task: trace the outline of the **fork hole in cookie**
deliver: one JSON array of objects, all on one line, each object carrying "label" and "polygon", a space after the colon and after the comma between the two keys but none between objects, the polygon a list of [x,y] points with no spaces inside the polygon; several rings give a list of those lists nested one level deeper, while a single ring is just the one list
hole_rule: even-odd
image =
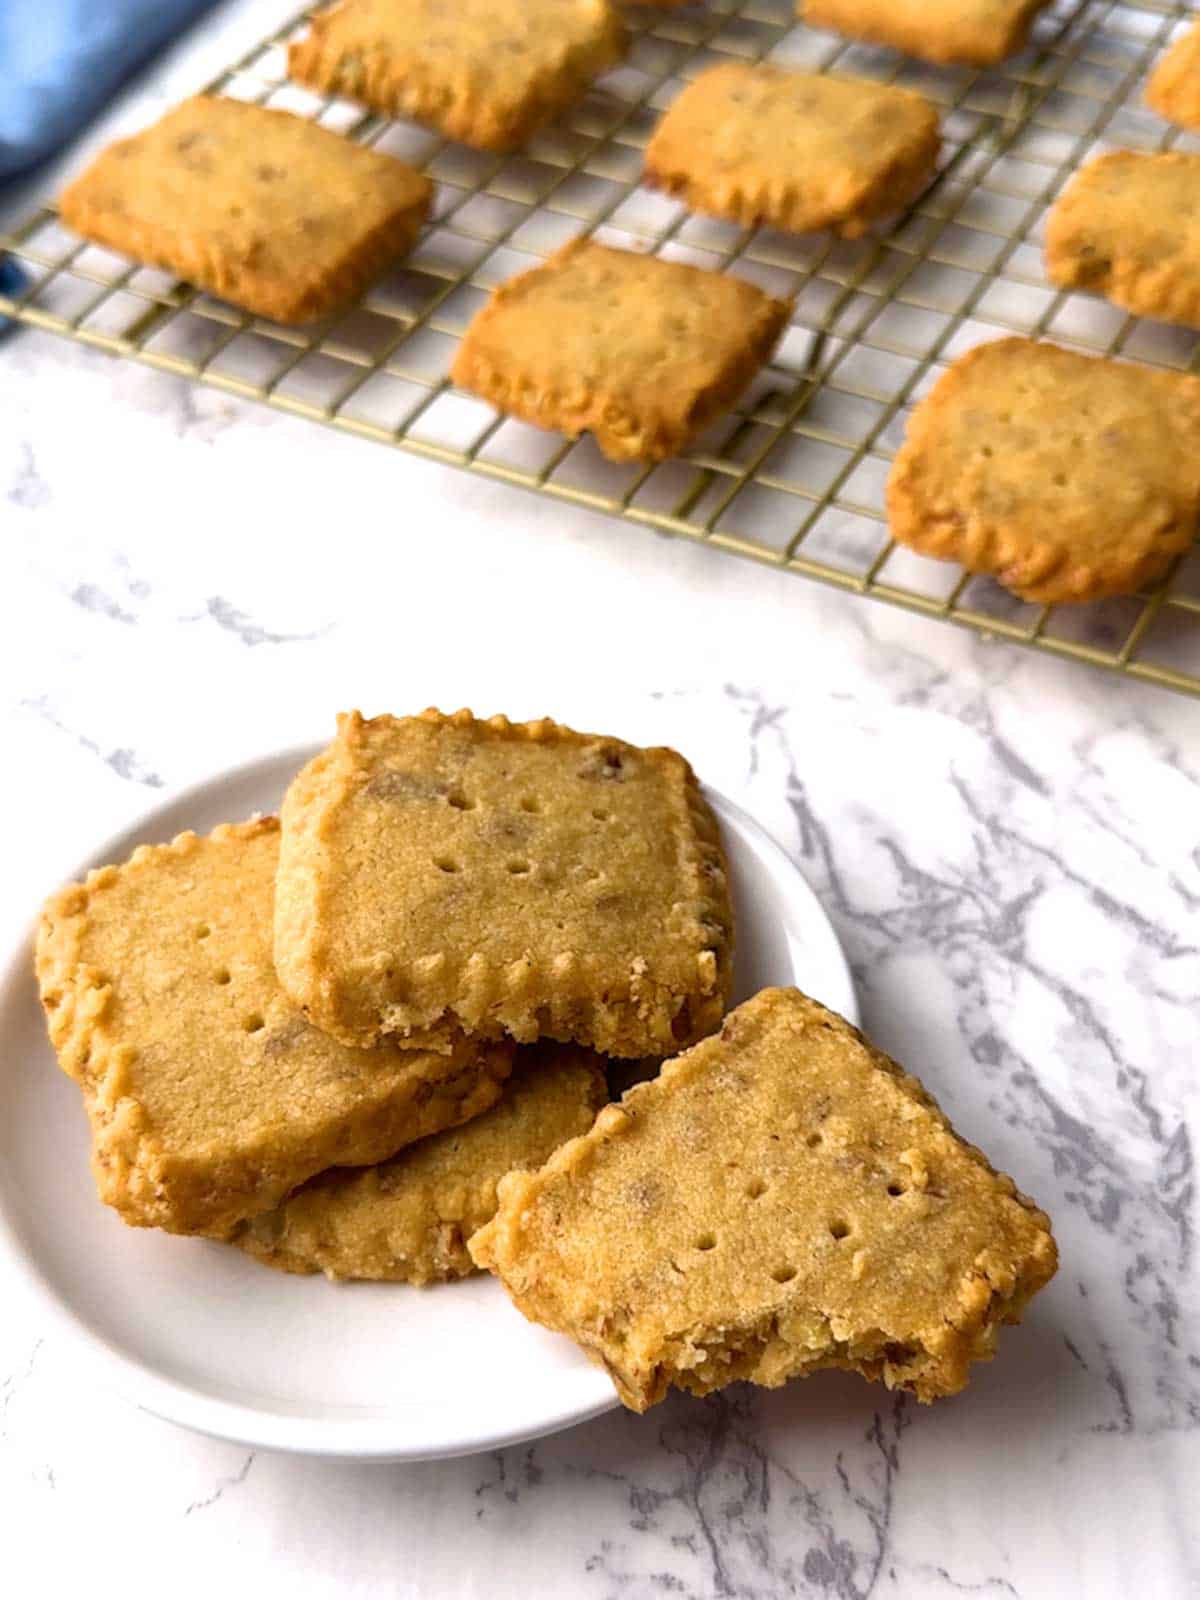
[{"label": "fork hole in cookie", "polygon": [[808,1134],[806,1141],[807,1148],[813,1149],[818,1148],[823,1142],[823,1136],[819,1131],[815,1131]]},{"label": "fork hole in cookie", "polygon": [[262,1015],[258,1013],[252,1013],[244,1019],[243,1024],[244,1031],[250,1034],[256,1033],[262,1030],[265,1025],[265,1021]]},{"label": "fork hole in cookie", "polygon": [[450,874],[457,873],[460,869],[459,863],[450,857],[434,857],[434,865],[442,872]]},{"label": "fork hole in cookie", "polygon": [[906,1186],[902,1183],[898,1181],[892,1181],[887,1186],[887,1193],[890,1197],[895,1198],[902,1196],[906,1191]]},{"label": "fork hole in cookie", "polygon": [[516,876],[527,875],[531,870],[531,864],[525,860],[513,860],[508,863],[507,870],[510,875]]},{"label": "fork hole in cookie", "polygon": [[599,822],[605,822],[610,820],[611,814],[606,808],[600,807],[594,807],[591,812],[593,819]]},{"label": "fork hole in cookie", "polygon": [[1054,474],[1052,478],[1053,485],[1058,488],[1065,488],[1068,482],[1066,474],[1060,472]]},{"label": "fork hole in cookie", "polygon": [[829,1222],[829,1231],[832,1238],[836,1241],[841,1241],[849,1237],[851,1230],[850,1224],[845,1220],[838,1217]]},{"label": "fork hole in cookie", "polygon": [[752,1179],[747,1185],[745,1191],[746,1196],[751,1200],[756,1200],[762,1197],[766,1190],[766,1184],[760,1179]]},{"label": "fork hole in cookie", "polygon": [[713,1250],[716,1246],[717,1240],[714,1234],[707,1232],[700,1235],[695,1242],[695,1247],[698,1251],[705,1252]]},{"label": "fork hole in cookie", "polygon": [[447,797],[448,804],[454,809],[461,811],[467,811],[475,809],[477,802],[461,792],[456,790],[449,793]]},{"label": "fork hole in cookie", "polygon": [[775,1267],[771,1275],[774,1282],[778,1284],[785,1284],[791,1281],[796,1275],[796,1268],[786,1264]]},{"label": "fork hole in cookie", "polygon": [[231,981],[231,975],[228,969],[220,968],[214,974],[214,982],[219,986],[227,986]]},{"label": "fork hole in cookie", "polygon": [[208,924],[202,922],[197,925],[195,931],[195,937],[201,941],[207,939],[211,933],[211,929]]},{"label": "fork hole in cookie", "polygon": [[520,810],[528,814],[540,814],[543,808],[539,799],[535,796],[525,796],[520,801]]}]

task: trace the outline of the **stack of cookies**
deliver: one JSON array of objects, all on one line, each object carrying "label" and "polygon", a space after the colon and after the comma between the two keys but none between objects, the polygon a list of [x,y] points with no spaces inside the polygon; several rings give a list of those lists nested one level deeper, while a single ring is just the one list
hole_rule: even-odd
[{"label": "stack of cookies", "polygon": [[[824,1366],[845,1366],[928,1398],[952,1392],[1055,1267],[1048,1221],[954,1133],[923,1089],[842,1020],[794,990],[767,990],[727,1016],[733,949],[732,903],[717,822],[684,758],[559,726],[428,712],[410,718],[343,716],[335,740],[295,777],[280,813],[141,848],[53,896],[43,914],[35,962],[54,1048],[84,1096],[99,1194],[129,1223],[219,1240],[284,1271],[426,1284],[490,1268],[527,1316],[570,1335],[609,1370],[625,1403],[642,1410],[674,1384],[703,1393],[740,1377],[771,1385]],[[609,1061],[667,1057],[660,1074],[609,1105]]]}]

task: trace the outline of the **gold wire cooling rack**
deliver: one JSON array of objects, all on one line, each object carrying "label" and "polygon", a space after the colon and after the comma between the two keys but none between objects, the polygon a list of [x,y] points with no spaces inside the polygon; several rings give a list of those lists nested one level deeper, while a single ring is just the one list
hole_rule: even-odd
[{"label": "gold wire cooling rack", "polygon": [[[219,75],[208,90],[302,112],[352,138],[422,165],[438,183],[436,217],[415,252],[348,312],[300,331],[270,324],[76,238],[44,207],[0,239],[31,273],[27,291],[0,301],[0,314],[349,432],[1012,641],[1200,696],[1200,557],[1194,552],[1153,592],[1080,607],[1046,608],[1020,602],[993,583],[895,546],[887,537],[881,490],[909,408],[948,360],[979,340],[1015,331],[1176,369],[1200,368],[1196,335],[1127,317],[1100,300],[1050,289],[1042,273],[1038,233],[1048,204],[1097,142],[1155,149],[1189,141],[1141,108],[1141,85],[1159,52],[1192,16],[1186,3],[1060,0],[1041,15],[1029,50],[994,71],[941,70],[796,25],[791,0],[711,0],[706,6],[632,13],[632,53],[567,118],[515,156],[485,155],[286,82],[286,45],[314,8],[307,7]],[[796,313],[775,360],[736,407],[685,456],[653,467],[613,466],[586,437],[574,443],[504,418],[450,387],[446,375],[456,342],[489,289],[583,231],[612,242],[739,273],[796,300]],[[940,177],[917,205],[886,232],[855,243],[742,229],[696,216],[638,186],[642,149],[657,117],[684,81],[718,59],[768,57],[782,64],[864,76],[917,88],[942,105],[947,143]]]}]

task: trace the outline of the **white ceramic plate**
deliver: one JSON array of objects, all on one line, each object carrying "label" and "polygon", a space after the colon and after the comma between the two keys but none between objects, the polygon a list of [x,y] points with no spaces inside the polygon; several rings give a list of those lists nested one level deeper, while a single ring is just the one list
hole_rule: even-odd
[{"label": "white ceramic plate", "polygon": [[[19,1279],[50,1328],[70,1335],[106,1380],[147,1410],[201,1431],[261,1447],[363,1459],[416,1460],[472,1453],[553,1432],[614,1406],[612,1385],[569,1342],[526,1323],[493,1280],[482,1277],[425,1290],[389,1285],[340,1285],[276,1273],[219,1244],[129,1228],[96,1199],[88,1164],[88,1139],[78,1092],[56,1065],[46,1040],[26,942],[6,966],[0,1000],[0,1285]],[[748,814],[711,791],[729,853],[737,914],[736,1000],[770,984],[796,984],[853,1020],[857,1017],[852,981],[834,932],[797,866]],[[125,858],[137,844],[275,809],[291,776],[315,751],[305,748],[285,752],[216,777],[148,813],[130,831],[105,843],[82,869]]]}]

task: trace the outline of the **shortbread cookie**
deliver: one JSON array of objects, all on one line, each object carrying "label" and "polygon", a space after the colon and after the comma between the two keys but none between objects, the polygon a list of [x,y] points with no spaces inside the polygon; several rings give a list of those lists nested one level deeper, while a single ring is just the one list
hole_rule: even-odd
[{"label": "shortbread cookie", "polygon": [[704,71],[679,97],[656,128],[645,157],[645,180],[682,199],[690,208],[749,226],[764,224],[795,233],[830,227],[849,239],[860,236],[875,218],[902,210],[931,180],[941,142],[936,109],[920,94],[871,82],[780,70],[770,65],[730,62]]},{"label": "shortbread cookie", "polygon": [[936,64],[995,65],[1025,46],[1034,17],[1050,0],[799,0],[798,11],[811,26],[832,29],[856,39],[889,46]]},{"label": "shortbread cookie", "polygon": [[1196,22],[1190,29],[1175,40],[1158,62],[1147,84],[1145,95],[1146,104],[1164,118],[1190,129],[1200,129],[1200,22]]},{"label": "shortbread cookie", "polygon": [[271,930],[279,831],[274,818],[218,828],[205,839],[186,832],[167,845],[141,846],[123,866],[106,866],[52,897],[43,913],[35,963],[52,1042],[64,1070],[81,1085],[92,1129],[94,1173],[102,1198],[131,1223],[182,1233],[220,1234],[243,1218],[278,1204],[293,1187],[332,1165],[382,1160],[404,1145],[480,1113],[494,1103],[511,1066],[512,1050],[460,1040],[449,1054],[349,1049],[322,1035],[299,1015],[279,989],[272,965]]},{"label": "shortbread cookie", "polygon": [[622,58],[627,42],[626,30],[608,0],[416,0],[344,0],[313,17],[308,33],[288,49],[289,76],[322,92],[347,96],[387,116],[409,116],[477,149],[506,150],[520,146],[542,125],[580,98],[590,80]]},{"label": "shortbread cookie", "polygon": [[611,738],[576,733],[547,720],[523,724],[429,711],[409,718],[341,716],[335,741],[304,768],[286,793],[276,903],[276,962],[283,987],[318,1026],[350,1044],[368,1045],[387,1033],[406,1043],[441,1048],[462,1031],[529,1042],[541,1036],[588,1045],[608,1055],[635,1057],[666,1053],[719,1027],[730,982],[732,915],[717,824],[687,763],[672,750],[636,748]]},{"label": "shortbread cookie", "polygon": [[364,1169],[335,1169],[308,1182],[275,1209],[242,1223],[232,1241],[267,1265],[293,1273],[324,1273],[331,1279],[386,1280],[425,1284],[466,1276],[476,1270],[464,1241],[496,1213],[498,1181],[512,1170],[540,1167],[564,1141],[587,1131],[607,1097],[602,1059],[571,1046],[539,1045],[519,1053],[516,1067],[498,1104],[474,1120],[411,1145],[387,1162]]},{"label": "shortbread cookie", "polygon": [[1200,197],[1200,155],[1176,152],[1150,153],[1115,151],[1097,158],[1078,172],[1051,211],[1046,226],[1046,268],[1051,280],[1062,287],[1086,289],[1101,295],[1129,312],[1200,327],[1200,225],[1195,208]]},{"label": "shortbread cookie", "polygon": [[659,1077],[602,1111],[591,1131],[561,1148],[538,1173],[514,1173],[501,1182],[498,1214],[468,1242],[474,1260],[496,1273],[526,1317],[573,1338],[609,1371],[623,1403],[639,1412],[662,1399],[671,1384],[702,1395],[741,1379],[772,1387],[824,1367],[852,1370],[928,1401],[963,1388],[971,1362],[992,1357],[999,1324],[1017,1321],[1026,1302],[1056,1270],[1056,1251],[1047,1218],[956,1134],[922,1086],[842,1019],[795,991],[766,990],[728,1016],[720,1034],[665,1065]]},{"label": "shortbread cookie", "polygon": [[888,481],[887,504],[893,537],[926,555],[959,561],[971,572],[990,573],[1019,597],[1037,603],[1073,602],[1132,592],[1160,577],[1194,538],[1200,513],[1200,379],[1081,355],[1048,344],[1015,337],[977,347],[953,364],[914,412]]},{"label": "shortbread cookie", "polygon": [[658,461],[676,454],[732,403],[769,358],[790,316],[791,305],[738,278],[576,239],[538,266],[504,283],[472,320],[451,367],[452,382],[483,397],[500,411],[574,437],[590,429],[603,453],[615,461]]},{"label": "shortbread cookie", "polygon": [[432,191],[429,180],[397,159],[357,146],[298,116],[230,99],[198,96],[181,104],[148,130],[109,146],[63,194],[59,203],[62,219],[86,238],[171,272],[256,314],[285,323],[305,322],[325,315],[356,296],[379,271],[410,248],[429,213]]}]

